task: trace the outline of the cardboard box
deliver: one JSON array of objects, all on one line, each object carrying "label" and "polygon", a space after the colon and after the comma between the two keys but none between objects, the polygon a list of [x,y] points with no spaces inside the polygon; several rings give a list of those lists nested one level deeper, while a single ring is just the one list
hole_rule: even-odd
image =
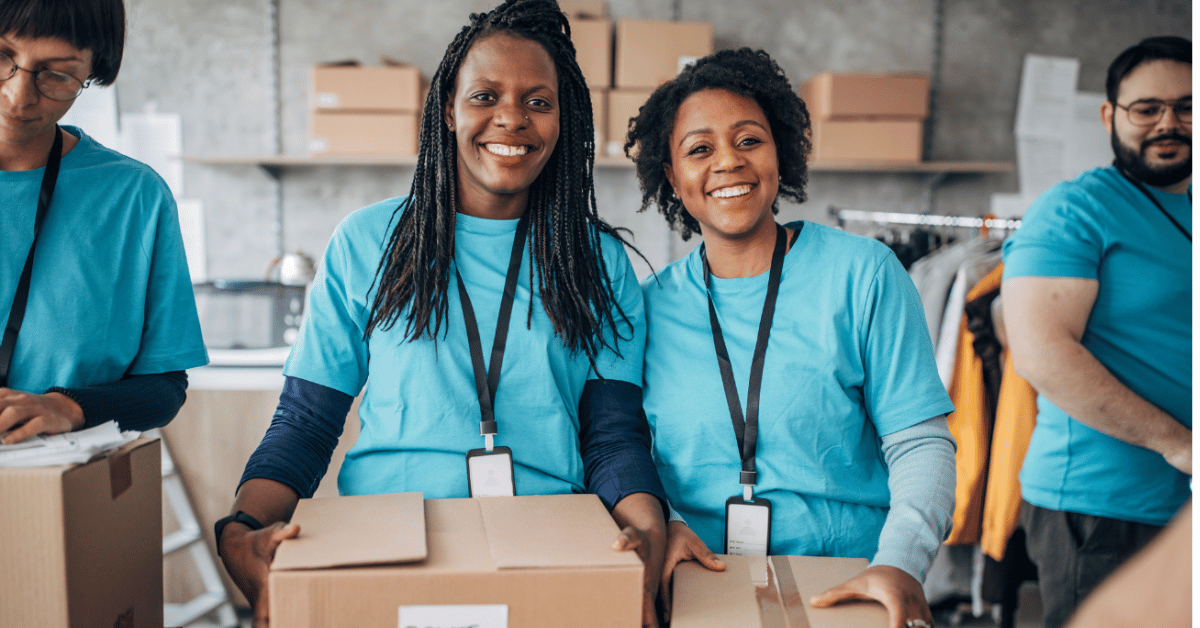
[{"label": "cardboard box", "polygon": [[0,468],[0,503],[5,513],[0,518],[0,628],[162,628],[164,613],[163,583],[161,459],[160,440],[141,438],[85,464],[43,467]]},{"label": "cardboard box", "polygon": [[822,73],[801,85],[800,93],[813,119],[830,120],[841,120],[854,118],[923,119],[928,116],[929,102],[929,76],[924,74],[850,74]]},{"label": "cardboard box", "polygon": [[843,121],[813,120],[813,145],[812,162],[894,162],[909,163],[921,161],[923,136],[922,131],[922,122],[918,120],[902,121]]},{"label": "cardboard box", "polygon": [[570,22],[571,30],[571,38],[576,50],[576,59],[589,88],[598,88],[607,89],[611,86],[613,44],[612,23],[607,20],[588,20],[572,18]]},{"label": "cardboard box", "polygon": [[609,99],[607,90],[594,90],[589,90],[592,107],[595,136],[595,148],[597,154],[604,154],[606,151],[608,116],[608,103]]},{"label": "cardboard box", "polygon": [[310,118],[309,151],[310,155],[416,155],[418,151],[419,121],[418,114],[411,112],[336,113],[324,112],[313,112]]},{"label": "cardboard box", "polygon": [[710,571],[693,561],[680,563],[674,572],[672,628],[726,628],[734,625],[743,628],[887,628],[889,615],[883,605],[875,602],[850,603],[824,609],[813,608],[808,601],[811,597],[844,582],[864,570],[870,564],[867,559],[787,556],[755,557],[720,555],[727,566],[724,572]]},{"label": "cardboard box", "polygon": [[608,15],[608,9],[606,0],[562,0],[558,3],[560,8],[571,20],[580,19],[590,20],[607,19]]},{"label": "cardboard box", "polygon": [[[360,628],[364,626],[496,626],[487,620],[505,617],[508,626],[524,628],[600,627],[637,628],[641,618],[643,566],[635,553],[612,551],[611,544],[620,530],[595,495],[562,495],[423,500],[419,493],[301,500],[292,520],[301,526],[300,536],[279,546],[269,575],[271,624],[273,628]],[[428,613],[416,620],[412,613]]]},{"label": "cardboard box", "polygon": [[652,89],[676,76],[682,67],[714,52],[713,24],[705,22],[690,22],[619,20],[616,26],[616,48],[615,87],[623,89]]},{"label": "cardboard box", "polygon": [[391,65],[379,67],[365,67],[358,65],[335,64],[314,67],[311,71],[309,107],[314,111],[397,111],[416,112],[422,109],[424,102],[424,86],[419,72],[415,67],[404,65]]},{"label": "cardboard box", "polygon": [[623,146],[625,142],[630,119],[637,116],[640,108],[654,91],[650,89],[632,90],[622,89],[614,89],[608,93],[607,152],[609,156],[624,156]]}]

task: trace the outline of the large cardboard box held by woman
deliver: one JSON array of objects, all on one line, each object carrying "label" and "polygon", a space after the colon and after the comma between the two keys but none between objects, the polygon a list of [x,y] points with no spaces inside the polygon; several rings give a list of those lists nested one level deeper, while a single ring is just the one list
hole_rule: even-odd
[{"label": "large cardboard box held by woman", "polygon": [[620,530],[595,495],[559,495],[422,500],[421,493],[302,499],[291,521],[301,525],[300,537],[283,542],[277,551],[269,579],[271,628],[359,628],[363,626],[457,626],[543,628],[637,628],[641,619],[643,565],[634,552],[617,552],[610,548]]}]

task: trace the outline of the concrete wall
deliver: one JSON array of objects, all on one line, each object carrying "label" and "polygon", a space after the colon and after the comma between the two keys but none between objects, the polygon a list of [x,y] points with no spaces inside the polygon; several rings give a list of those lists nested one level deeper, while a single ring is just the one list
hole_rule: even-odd
[{"label": "concrete wall", "polygon": [[[1188,0],[958,0],[945,2],[942,86],[929,151],[933,159],[1015,161],[1012,131],[1021,60],[1026,53],[1081,57],[1080,90],[1101,92],[1107,63],[1123,48],[1152,33],[1190,36],[1191,8]],[[152,100],[160,111],[183,114],[184,153],[218,155],[273,154],[269,0],[127,0],[130,28],[124,64],[117,84],[121,110],[137,112]],[[737,2],[682,0],[609,0],[613,17],[713,21],[718,48],[749,46],[767,49],[797,84],[820,71],[929,71],[933,60],[935,0],[744,0]],[[447,44],[473,11],[489,9],[493,0],[342,0],[280,0],[282,149],[287,154],[305,153],[308,68],[315,63],[352,57],[374,63],[382,54],[407,61],[432,74]],[[262,274],[274,253],[274,183],[255,166],[185,165],[186,196],[203,200],[206,211],[209,274],[213,277],[254,277]],[[284,246],[320,255],[334,226],[348,213],[372,201],[408,193],[412,168],[290,168],[282,178]],[[811,174],[808,204],[783,206],[781,218],[829,222],[826,207],[918,211],[926,179],[919,175]],[[634,229],[636,244],[658,268],[692,248],[669,234],[658,215],[635,213],[640,200],[632,170],[597,171],[596,186],[602,214],[611,222]],[[934,196],[936,212],[975,215],[987,212],[990,193],[1017,191],[1016,175],[951,175]]]}]

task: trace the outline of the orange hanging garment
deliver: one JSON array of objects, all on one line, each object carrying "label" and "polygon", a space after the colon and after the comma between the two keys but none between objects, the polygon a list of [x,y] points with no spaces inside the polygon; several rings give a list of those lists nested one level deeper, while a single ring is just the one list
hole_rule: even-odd
[{"label": "orange hanging garment", "polygon": [[1037,418],[1037,391],[1014,371],[1010,357],[1006,357],[1002,383],[994,425],[991,454],[983,515],[981,547],[984,552],[997,561],[1003,560],[1006,546],[1019,522],[1021,502],[1021,489],[1018,477]]},{"label": "orange hanging garment", "polygon": [[[946,544],[979,544],[982,534],[983,508],[987,478],[992,419],[984,383],[983,361],[974,351],[975,334],[968,329],[965,312],[959,327],[957,352],[949,392],[956,410],[947,417],[948,427],[957,444],[956,461],[956,501],[952,528]],[[966,299],[968,303],[999,289],[1003,271],[1002,263],[977,283],[968,293]]]}]

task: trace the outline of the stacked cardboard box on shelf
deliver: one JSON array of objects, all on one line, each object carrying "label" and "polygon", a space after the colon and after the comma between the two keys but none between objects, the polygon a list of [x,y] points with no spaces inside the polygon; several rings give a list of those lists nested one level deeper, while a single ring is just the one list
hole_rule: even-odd
[{"label": "stacked cardboard box on shelf", "polygon": [[381,67],[364,67],[353,61],[313,67],[311,73],[309,153],[313,155],[416,155],[418,146],[418,128],[424,97],[423,85],[419,71],[414,67],[391,63]]},{"label": "stacked cardboard box on shelf", "polygon": [[559,495],[423,500],[420,493],[302,499],[291,520],[301,526],[300,537],[282,542],[275,556],[269,579],[270,617],[273,628],[357,628],[363,626],[519,626],[523,628],[556,628],[574,626],[625,628],[641,625],[643,565],[635,553],[614,551],[610,546],[620,530],[595,495]]},{"label": "stacked cardboard box on shelf", "polygon": [[141,438],[80,465],[0,468],[0,500],[5,514],[0,519],[0,628],[88,628],[95,627],[162,628],[164,618],[161,451],[158,439]]},{"label": "stacked cardboard box on shelf", "polygon": [[603,0],[561,1],[560,7],[570,21],[572,42],[576,50],[576,59],[589,89],[592,104],[596,151],[602,153],[606,138],[608,94],[611,84],[613,43],[611,22],[607,16],[607,5]]},{"label": "stacked cardboard box on shelf", "polygon": [[609,95],[608,138],[607,152],[611,156],[623,155],[623,146],[630,118],[635,117],[641,106],[658,86],[674,78],[685,66],[714,52],[714,29],[712,23],[639,20],[618,20],[616,28],[614,87]]},{"label": "stacked cardboard box on shelf", "polygon": [[922,153],[923,121],[928,116],[929,96],[929,78],[923,74],[848,74],[822,73],[802,85],[800,93],[808,108],[813,124],[813,162],[920,162]]}]

